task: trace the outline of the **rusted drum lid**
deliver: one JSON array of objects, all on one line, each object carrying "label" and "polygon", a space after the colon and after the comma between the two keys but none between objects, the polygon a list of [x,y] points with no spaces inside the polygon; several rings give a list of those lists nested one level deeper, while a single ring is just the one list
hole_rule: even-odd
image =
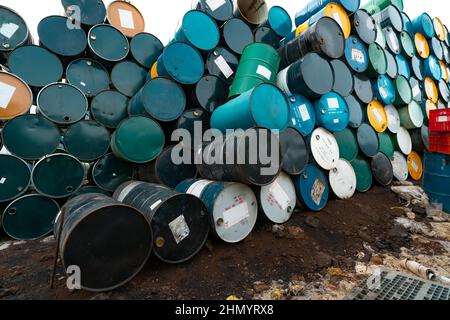
[{"label": "rusted drum lid", "polygon": [[133,37],[137,34],[143,32],[145,29],[145,21],[143,16],[139,10],[133,5],[128,1],[114,1],[107,7],[107,19],[109,23],[118,29],[129,38]]},{"label": "rusted drum lid", "polygon": [[0,120],[9,120],[24,114],[28,112],[33,102],[33,96],[31,91],[28,85],[22,80],[15,75],[0,71]]}]

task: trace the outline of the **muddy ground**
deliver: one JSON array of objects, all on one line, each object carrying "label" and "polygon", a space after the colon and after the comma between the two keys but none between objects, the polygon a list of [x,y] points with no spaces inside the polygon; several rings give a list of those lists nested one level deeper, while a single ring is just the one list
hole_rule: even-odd
[{"label": "muddy ground", "polygon": [[[236,245],[229,245],[214,239],[190,262],[175,266],[164,264],[153,257],[142,272],[131,282],[113,292],[98,294],[81,291],[70,292],[66,287],[62,267],[58,268],[57,285],[53,291],[48,286],[55,244],[50,240],[13,244],[0,252],[0,298],[5,299],[204,299],[224,300],[231,295],[245,299],[257,298],[259,294],[272,289],[273,282],[299,287],[301,292],[305,284],[316,284],[325,281],[347,292],[358,282],[367,276],[355,274],[355,262],[362,264],[382,264],[384,256],[399,257],[405,249],[418,254],[447,256],[448,252],[441,243],[433,241],[419,241],[408,231],[394,220],[406,215],[397,197],[386,188],[375,187],[371,192],[356,195],[353,199],[346,201],[332,200],[322,213],[297,212],[287,225],[281,227],[269,225],[258,226],[248,239]],[[275,295],[286,295],[285,291],[279,291],[271,298],[281,298]]]}]

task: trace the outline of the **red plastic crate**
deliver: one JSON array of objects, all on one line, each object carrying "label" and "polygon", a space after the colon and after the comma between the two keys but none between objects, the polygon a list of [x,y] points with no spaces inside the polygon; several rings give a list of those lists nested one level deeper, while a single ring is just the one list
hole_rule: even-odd
[{"label": "red plastic crate", "polygon": [[429,143],[435,145],[450,146],[450,133],[444,133],[434,132],[430,132],[429,139]]},{"label": "red plastic crate", "polygon": [[438,110],[432,110],[430,111],[429,120],[429,128],[430,132],[450,132],[450,109],[442,109]]},{"label": "red plastic crate", "polygon": [[430,144],[429,151],[434,153],[438,153],[441,154],[450,155],[450,146],[438,145],[434,145]]}]

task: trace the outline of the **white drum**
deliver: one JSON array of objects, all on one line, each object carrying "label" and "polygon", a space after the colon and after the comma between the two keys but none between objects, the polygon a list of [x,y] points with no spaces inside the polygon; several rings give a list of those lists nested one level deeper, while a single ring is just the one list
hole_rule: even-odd
[{"label": "white drum", "polygon": [[408,178],[409,174],[407,161],[405,156],[401,153],[395,150],[393,158],[391,161],[393,168],[394,177],[398,180],[401,181],[406,181]]},{"label": "white drum", "polygon": [[311,135],[311,143],[310,141],[312,155],[319,166],[325,170],[331,170],[337,167],[340,156],[339,146],[335,137],[330,132],[323,128],[317,128]]},{"label": "white drum", "polygon": [[397,110],[394,106],[390,105],[389,105],[385,107],[386,115],[387,113],[388,125],[388,130],[395,134],[397,133],[400,128],[401,124],[400,125],[401,122],[399,114]]},{"label": "white drum", "polygon": [[402,127],[401,126],[396,136],[397,142],[397,144],[400,150],[404,155],[408,156],[412,151],[412,141],[409,131]]},{"label": "white drum", "polygon": [[344,200],[349,199],[353,197],[356,191],[357,181],[356,174],[352,166],[348,161],[344,159],[340,159],[336,168],[330,171],[329,176],[329,180],[331,188],[335,195],[340,199]]}]

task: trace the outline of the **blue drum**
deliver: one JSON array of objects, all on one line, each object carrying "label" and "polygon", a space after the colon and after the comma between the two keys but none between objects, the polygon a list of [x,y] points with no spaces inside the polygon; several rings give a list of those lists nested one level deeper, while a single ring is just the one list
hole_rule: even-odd
[{"label": "blue drum", "polygon": [[366,71],[369,65],[368,51],[366,46],[358,37],[354,36],[350,36],[346,41],[345,50],[345,59],[349,66],[356,72],[361,73]]},{"label": "blue drum", "polygon": [[319,126],[323,127],[332,132],[338,132],[344,130],[349,124],[349,109],[346,101],[338,93],[331,92],[331,93],[324,95],[320,100],[316,101],[314,107],[315,107],[317,120]]},{"label": "blue drum", "polygon": [[290,108],[290,122],[289,126],[296,129],[305,137],[309,136],[312,133],[316,126],[316,117],[314,108],[311,102],[306,98],[300,95],[294,95],[289,98]]},{"label": "blue drum", "polygon": [[392,105],[395,101],[396,97],[396,93],[395,88],[393,82],[389,77],[385,75],[381,75],[375,80],[373,84],[375,96],[378,101],[381,102],[386,105]]},{"label": "blue drum", "polygon": [[309,210],[313,211],[318,212],[325,208],[328,202],[330,190],[327,176],[317,167],[313,165],[309,165],[301,175],[295,178],[294,182],[296,189],[298,198],[302,204],[304,206]]}]

